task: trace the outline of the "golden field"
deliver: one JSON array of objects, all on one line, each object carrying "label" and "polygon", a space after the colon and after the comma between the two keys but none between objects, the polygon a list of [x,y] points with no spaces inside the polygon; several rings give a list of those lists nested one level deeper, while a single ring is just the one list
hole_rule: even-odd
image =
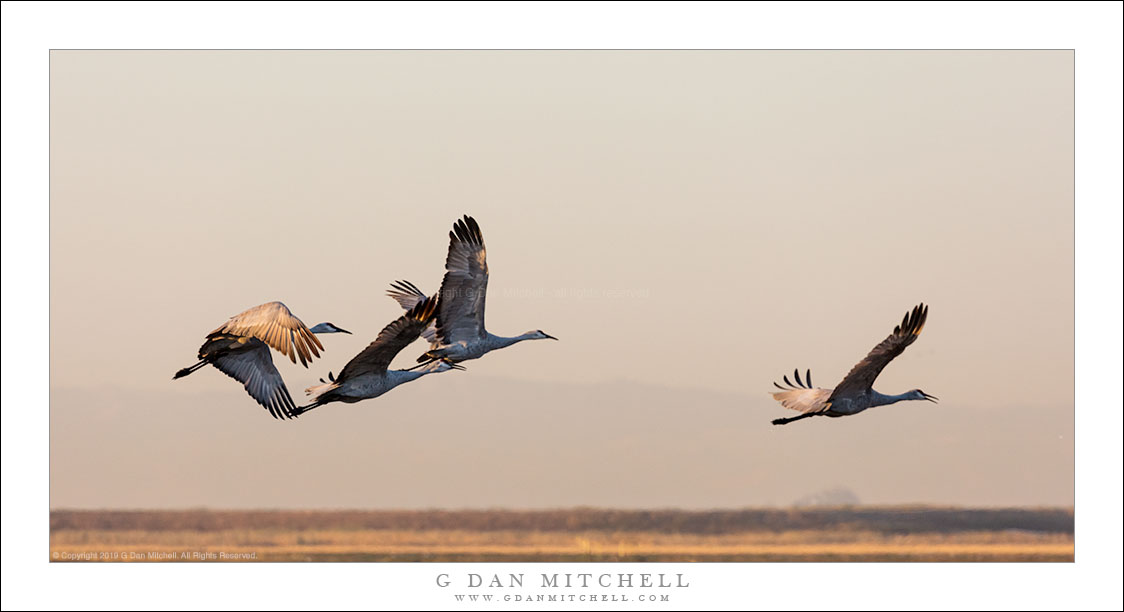
[{"label": "golden field", "polygon": [[919,508],[838,508],[826,509],[758,510],[708,512],[591,510],[513,511],[102,511],[52,511],[49,555],[53,561],[630,561],[1035,561],[1072,562],[1074,555],[1072,510],[975,510]]}]

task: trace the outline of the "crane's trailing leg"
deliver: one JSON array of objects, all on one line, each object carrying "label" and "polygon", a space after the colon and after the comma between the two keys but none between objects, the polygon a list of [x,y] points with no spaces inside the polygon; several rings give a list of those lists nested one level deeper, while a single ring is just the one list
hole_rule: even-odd
[{"label": "crane's trailing leg", "polygon": [[201,360],[196,364],[192,366],[180,369],[174,376],[173,380],[186,376],[203,367],[207,364],[207,360]]},{"label": "crane's trailing leg", "polygon": [[782,425],[802,419],[818,415],[820,413],[807,413],[799,416],[788,418],[782,418],[773,420],[772,423],[774,425]]},{"label": "crane's trailing leg", "polygon": [[427,364],[447,357],[447,350],[443,348],[429,350],[421,356],[416,359],[419,364]]},{"label": "crane's trailing leg", "polygon": [[434,359],[429,359],[424,361],[420,361],[417,365],[406,369],[405,371],[412,371],[430,365],[439,360],[436,358],[432,358]]},{"label": "crane's trailing leg", "polygon": [[428,366],[438,362],[444,363],[451,369],[465,372],[466,368],[447,358],[434,358],[427,361],[425,361],[403,371],[411,371]]},{"label": "crane's trailing leg", "polygon": [[293,417],[298,417],[303,414],[321,405],[321,404],[317,401],[304,406],[299,406],[292,410]]}]

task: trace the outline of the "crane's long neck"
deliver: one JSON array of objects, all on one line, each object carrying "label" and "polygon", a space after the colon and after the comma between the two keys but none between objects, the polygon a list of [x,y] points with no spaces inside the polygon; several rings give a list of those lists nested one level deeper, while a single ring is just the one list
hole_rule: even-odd
[{"label": "crane's long neck", "polygon": [[487,339],[489,350],[493,350],[507,347],[522,341],[532,339],[534,337],[532,333],[528,333],[512,337],[507,337],[499,336],[489,333]]},{"label": "crane's long neck", "polygon": [[896,395],[886,395],[873,390],[871,390],[872,397],[871,406],[879,406],[893,404],[902,401],[915,399],[917,398],[911,396],[911,392],[908,392]]},{"label": "crane's long neck", "polygon": [[386,375],[388,383],[393,387],[410,382],[433,372],[429,369],[421,369],[412,371],[404,370],[388,370]]}]

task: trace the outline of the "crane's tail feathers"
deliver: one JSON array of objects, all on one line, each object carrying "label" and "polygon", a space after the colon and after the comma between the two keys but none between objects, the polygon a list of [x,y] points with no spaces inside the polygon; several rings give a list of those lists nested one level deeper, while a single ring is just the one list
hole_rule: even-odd
[{"label": "crane's tail feathers", "polygon": [[296,407],[291,411],[294,417],[299,416],[312,409],[327,403],[325,395],[339,386],[336,382],[310,386],[305,391],[313,402],[303,406]]},{"label": "crane's tail feathers", "polygon": [[827,410],[830,406],[829,400],[832,390],[815,388],[814,389],[794,388],[771,393],[774,399],[787,409],[793,410],[804,413],[815,413]]},{"label": "crane's tail feathers", "polygon": [[311,386],[305,389],[305,394],[315,401],[319,400],[323,395],[339,387],[339,385],[335,382],[325,383]]},{"label": "crane's tail feathers", "polygon": [[181,378],[190,374],[201,368],[207,364],[207,360],[202,360],[192,366],[180,369],[176,373],[173,378],[173,380]]}]

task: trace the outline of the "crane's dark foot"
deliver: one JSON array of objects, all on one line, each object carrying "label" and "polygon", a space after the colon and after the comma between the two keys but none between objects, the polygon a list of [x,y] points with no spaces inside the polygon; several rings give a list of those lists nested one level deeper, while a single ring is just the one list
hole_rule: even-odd
[{"label": "crane's dark foot", "polygon": [[319,402],[314,402],[304,406],[299,406],[293,409],[291,412],[292,417],[298,417],[311,410],[321,405]]},{"label": "crane's dark foot", "polygon": [[795,421],[806,418],[812,417],[817,415],[819,413],[806,413],[796,417],[784,418],[776,419],[772,421],[772,425],[783,425]]},{"label": "crane's dark foot", "polygon": [[173,380],[186,376],[206,365],[207,361],[203,360],[194,365],[189,367],[183,368],[177,371],[173,378]]}]

